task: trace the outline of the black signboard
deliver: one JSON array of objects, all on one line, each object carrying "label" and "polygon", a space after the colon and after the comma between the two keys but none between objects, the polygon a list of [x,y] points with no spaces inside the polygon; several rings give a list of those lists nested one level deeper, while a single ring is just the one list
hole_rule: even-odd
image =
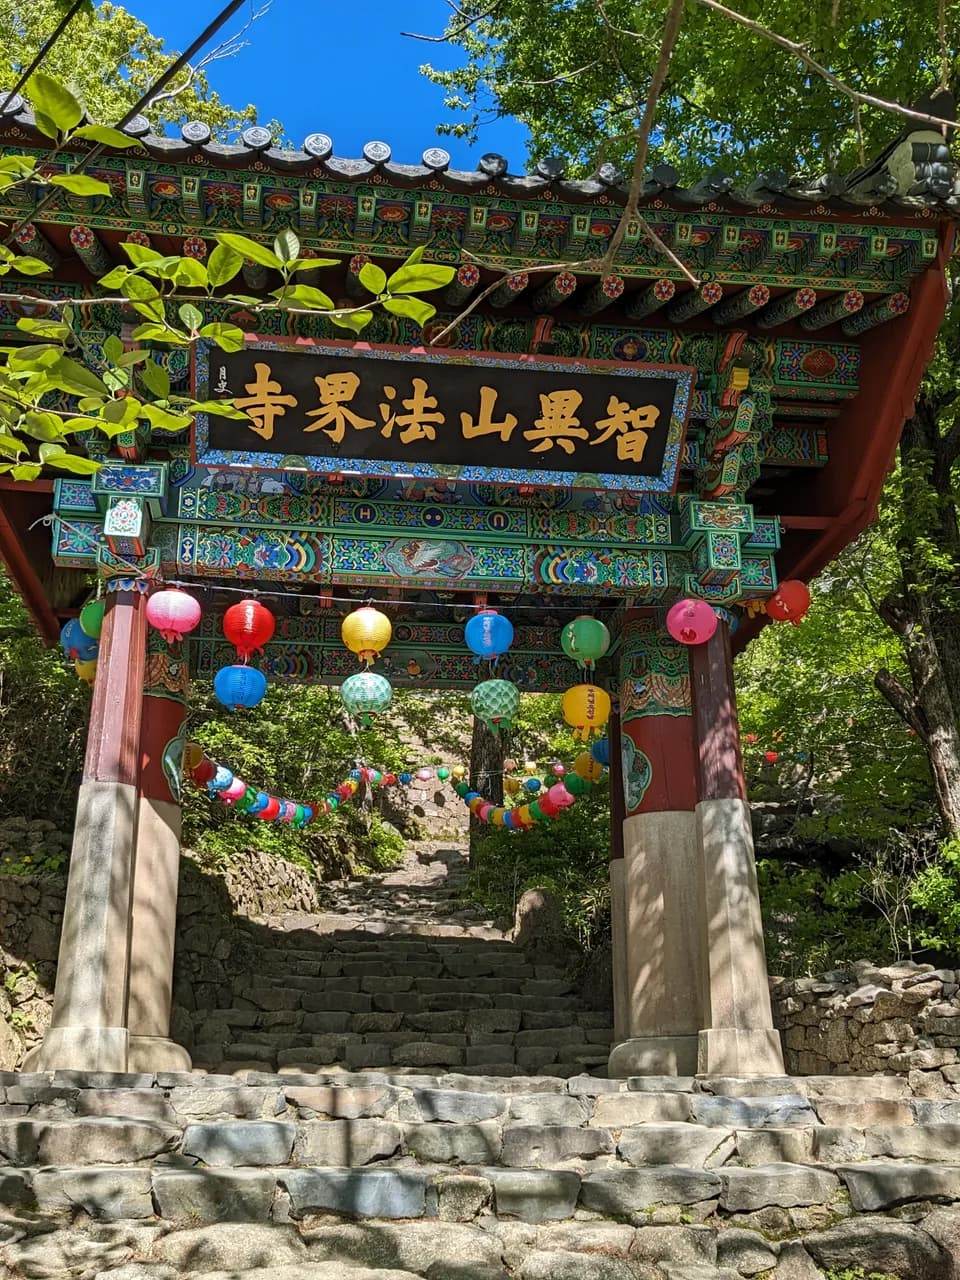
[{"label": "black signboard", "polygon": [[459,475],[466,479],[563,484],[591,481],[605,487],[647,489],[673,488],[693,371],[666,367],[385,348],[348,343],[315,343],[303,346],[256,344],[229,355],[209,346],[198,354],[197,397],[229,399],[248,414],[248,422],[211,413],[197,423],[197,462],[223,466],[284,467],[302,459],[310,470],[389,475]]}]

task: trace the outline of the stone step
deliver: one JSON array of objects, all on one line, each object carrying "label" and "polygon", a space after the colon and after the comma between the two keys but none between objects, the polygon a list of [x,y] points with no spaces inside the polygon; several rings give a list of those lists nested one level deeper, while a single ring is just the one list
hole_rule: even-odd
[{"label": "stone step", "polygon": [[[538,995],[554,997],[570,995],[571,987],[569,980],[537,979],[532,972],[519,977],[467,976],[437,976],[408,971],[403,962],[346,961],[339,966],[341,973],[316,975],[260,974],[258,980],[268,986],[308,992],[324,993],[331,990],[342,991],[384,992],[413,991],[429,994],[444,993],[456,995],[477,992],[495,995],[499,993]],[[236,993],[256,1002],[255,996],[243,990],[243,984],[233,982]],[[418,969],[417,962],[411,962],[411,968]]]}]

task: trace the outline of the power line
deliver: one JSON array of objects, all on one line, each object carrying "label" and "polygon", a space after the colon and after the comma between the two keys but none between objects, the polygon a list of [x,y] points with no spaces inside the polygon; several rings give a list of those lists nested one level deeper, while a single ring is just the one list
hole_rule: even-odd
[{"label": "power line", "polygon": [[43,44],[33,60],[22,74],[14,87],[6,94],[0,107],[0,115],[6,110],[8,104],[24,87],[30,78],[49,54],[78,12],[87,4],[89,0],[76,0],[73,5],[44,44]]},{"label": "power line", "polygon": [[[114,127],[122,130],[162,91],[190,60],[247,0],[231,0],[219,14],[141,97]],[[11,244],[17,234],[47,207],[57,193],[57,188],[51,188],[29,214],[21,218],[8,232],[3,242],[5,246]],[[79,160],[71,172],[79,174],[106,151],[104,144],[98,143]]]}]

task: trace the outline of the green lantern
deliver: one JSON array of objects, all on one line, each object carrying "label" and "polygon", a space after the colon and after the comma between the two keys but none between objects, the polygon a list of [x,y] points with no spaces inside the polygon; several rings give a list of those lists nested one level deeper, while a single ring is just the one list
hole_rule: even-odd
[{"label": "green lantern", "polygon": [[574,661],[582,669],[590,670],[596,661],[606,654],[610,645],[610,634],[605,624],[598,619],[588,615],[581,615],[565,625],[561,632],[561,645],[566,655]]},{"label": "green lantern", "polygon": [[498,734],[500,729],[509,730],[512,726],[519,709],[520,693],[514,684],[505,680],[494,679],[483,682],[475,687],[471,694],[471,705],[474,713],[494,734]]},{"label": "green lantern", "polygon": [[372,726],[374,716],[384,711],[391,703],[393,690],[389,681],[378,673],[366,670],[350,675],[343,683],[340,690],[342,700],[349,713],[358,719],[362,728],[368,728]]},{"label": "green lantern", "polygon": [[101,634],[105,609],[105,601],[101,599],[94,599],[85,604],[81,610],[79,617],[80,627],[87,636],[99,640]]},{"label": "green lantern", "polygon": [[591,791],[593,786],[592,782],[583,778],[573,772],[569,772],[564,776],[563,781],[568,791],[575,796],[585,795]]}]

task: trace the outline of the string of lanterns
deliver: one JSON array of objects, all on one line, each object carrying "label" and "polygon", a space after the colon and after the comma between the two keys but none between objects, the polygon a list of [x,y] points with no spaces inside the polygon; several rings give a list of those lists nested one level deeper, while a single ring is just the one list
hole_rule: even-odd
[{"label": "string of lanterns", "polygon": [[[514,776],[519,767],[514,759],[504,761],[504,789],[507,795],[524,796],[512,805],[496,805],[470,786],[469,782],[457,776],[458,770],[453,771],[453,789],[477,820],[489,825],[520,831],[554,820],[575,803],[578,797],[588,793],[603,775],[604,769],[599,756],[608,759],[609,749],[605,739],[593,744],[599,749],[601,741],[605,744],[596,755],[593,750],[581,752],[576,758],[571,773],[559,760],[551,765],[551,776],[542,777],[528,776],[522,779]],[[527,775],[535,775],[538,770],[535,763],[527,762],[524,767]]]}]

